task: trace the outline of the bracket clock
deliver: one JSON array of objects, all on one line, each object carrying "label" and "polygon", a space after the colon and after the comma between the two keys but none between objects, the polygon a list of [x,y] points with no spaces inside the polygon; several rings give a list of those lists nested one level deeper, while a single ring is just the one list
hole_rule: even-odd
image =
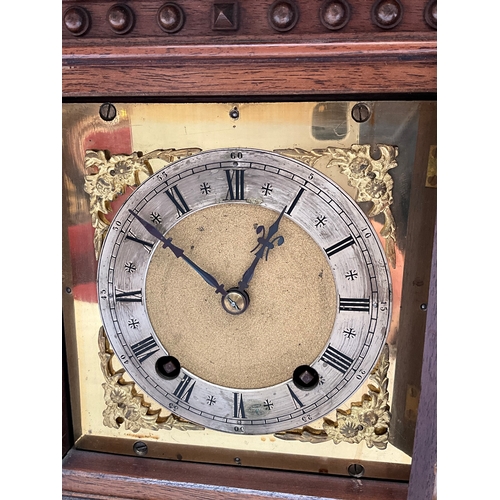
[{"label": "bracket clock", "polygon": [[309,496],[325,498],[432,498],[435,479],[435,270],[433,264],[437,178],[436,108],[436,2],[414,0],[199,2],[63,2],[63,312],[64,318],[63,495],[98,498],[259,498]]}]

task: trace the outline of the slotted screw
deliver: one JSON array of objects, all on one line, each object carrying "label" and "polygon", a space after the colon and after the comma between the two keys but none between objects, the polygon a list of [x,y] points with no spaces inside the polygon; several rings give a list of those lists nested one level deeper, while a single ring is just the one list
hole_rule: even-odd
[{"label": "slotted screw", "polygon": [[112,121],[116,116],[116,109],[114,105],[108,102],[107,103],[103,103],[100,107],[99,114],[101,118],[105,121]]},{"label": "slotted screw", "polygon": [[364,103],[358,103],[352,108],[352,112],[351,113],[352,117],[356,122],[361,123],[365,122],[370,118],[371,112],[370,108]]}]

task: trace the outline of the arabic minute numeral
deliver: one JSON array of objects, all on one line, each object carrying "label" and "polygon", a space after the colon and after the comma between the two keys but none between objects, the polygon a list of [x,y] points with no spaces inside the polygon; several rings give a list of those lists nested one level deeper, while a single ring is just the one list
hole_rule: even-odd
[{"label": "arabic minute numeral", "polygon": [[360,230],[363,234],[365,238],[370,238],[372,236],[372,232],[366,227]]},{"label": "arabic minute numeral", "polygon": [[167,173],[165,172],[159,172],[156,176],[157,181],[162,182],[166,180],[167,178]]}]

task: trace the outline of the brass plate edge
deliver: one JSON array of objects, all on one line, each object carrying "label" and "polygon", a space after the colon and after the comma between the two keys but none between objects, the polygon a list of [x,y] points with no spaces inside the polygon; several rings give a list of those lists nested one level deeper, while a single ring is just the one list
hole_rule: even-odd
[{"label": "brass plate edge", "polygon": [[[349,476],[348,467],[353,464],[353,460],[325,457],[315,457],[307,458],[300,456],[288,456],[284,461],[282,455],[270,452],[264,453],[241,450],[236,451],[220,448],[207,448],[202,446],[169,444],[140,440],[147,445],[147,458],[156,458],[176,461],[208,463],[222,465],[231,465],[239,467],[248,467],[283,470],[318,473],[323,474]],[[76,441],[75,448],[90,451],[104,451],[120,455],[137,456],[132,447],[137,440],[87,435],[83,435]],[[375,479],[387,479],[399,481],[409,481],[411,465],[407,464],[396,464],[367,461],[358,461],[364,468],[365,472],[364,477]]]}]

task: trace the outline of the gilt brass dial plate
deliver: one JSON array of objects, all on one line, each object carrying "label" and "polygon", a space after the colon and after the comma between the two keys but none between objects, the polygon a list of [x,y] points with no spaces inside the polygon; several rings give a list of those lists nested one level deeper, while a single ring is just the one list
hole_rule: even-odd
[{"label": "gilt brass dial plate", "polygon": [[[410,472],[412,428],[418,405],[422,340],[424,336],[429,265],[433,232],[435,187],[427,184],[429,158],[437,143],[432,126],[436,115],[435,102],[366,101],[373,118],[360,124],[351,117],[356,102],[327,101],[323,102],[115,103],[117,117],[108,123],[99,116],[100,103],[64,103],[63,108],[63,312],[75,446],[80,449],[135,455],[135,444],[145,445],[148,457],[348,475],[350,464],[363,465],[365,477],[407,480]],[[111,344],[113,331],[103,329],[96,278],[104,239],[124,202],[147,181],[178,160],[200,153],[228,148],[237,151],[247,146],[290,159],[341,187],[367,217],[386,255],[392,286],[392,317],[386,343],[375,367],[359,388],[333,411],[314,421],[304,421],[283,432],[248,434],[218,431],[182,418],[157,401],[129,374],[130,359]],[[283,297],[282,306],[293,312],[295,281],[279,288],[292,273],[299,275],[303,288],[325,287],[320,300],[307,301],[311,289],[300,297],[310,314],[299,319],[316,327],[302,331],[297,340],[287,329],[256,321],[253,333],[267,331],[254,342],[224,342],[224,329],[212,339],[203,328],[209,314],[224,312],[208,306],[214,298],[220,308],[221,296],[184,261],[157,242],[150,248],[126,240],[145,261],[141,274],[145,301],[141,310],[151,324],[150,333],[164,350],[181,359],[186,371],[209,384],[243,394],[289,383],[296,363],[312,364],[322,356],[340,316],[338,298],[342,296],[340,271],[334,271],[324,249],[336,243],[315,240],[314,232],[326,230],[318,218],[301,225],[298,216],[304,208],[297,203],[291,217],[284,214],[275,237],[284,236],[285,242],[270,250],[267,261],[259,261],[248,287],[250,306],[240,317],[245,323],[261,297]],[[195,208],[185,188],[177,184],[191,211],[178,219],[176,212],[158,226],[195,262],[228,288],[236,286],[257,252],[259,224],[268,229],[300,188],[296,182],[289,196],[266,205],[258,200],[272,200],[261,192],[253,196],[251,176],[245,177],[245,200],[226,200],[228,187],[224,173],[218,201]],[[198,324],[190,329],[177,303],[167,324],[181,323],[183,329],[176,343],[162,320],[165,309],[159,291],[167,285],[170,302],[175,300],[200,311],[185,314]],[[270,370],[234,370],[237,351],[254,348],[251,357]],[[181,280],[195,293],[181,298],[173,286]],[[121,327],[128,335],[138,335],[132,320]],[[206,352],[201,357],[190,347],[198,342]],[[238,230],[235,242],[220,235]],[[129,337],[128,346],[150,337]],[[243,160],[231,157],[227,169],[238,170],[231,162]],[[136,218],[131,231],[142,227]],[[324,199],[309,206],[320,209]],[[408,400],[408,386],[416,396]],[[157,272],[167,265],[170,273]],[[332,306],[320,307],[327,298]],[[314,276],[324,270],[321,281]],[[122,291],[135,291],[121,284]],[[202,259],[209,253],[210,265]]]},{"label": "gilt brass dial plate", "polygon": [[[391,316],[391,289],[389,267],[375,231],[359,207],[337,184],[307,165],[275,153],[243,148],[230,148],[198,153],[162,169],[138,187],[115,215],[102,248],[98,274],[99,305],[108,338],[129,375],[157,402],[177,415],[209,428],[232,433],[263,434],[291,429],[324,416],[343,403],[369,375],[386,340]],[[243,308],[230,299],[235,315],[223,303],[230,291],[249,298]],[[207,231],[205,241],[196,237]],[[169,371],[173,363],[181,369]]]}]

